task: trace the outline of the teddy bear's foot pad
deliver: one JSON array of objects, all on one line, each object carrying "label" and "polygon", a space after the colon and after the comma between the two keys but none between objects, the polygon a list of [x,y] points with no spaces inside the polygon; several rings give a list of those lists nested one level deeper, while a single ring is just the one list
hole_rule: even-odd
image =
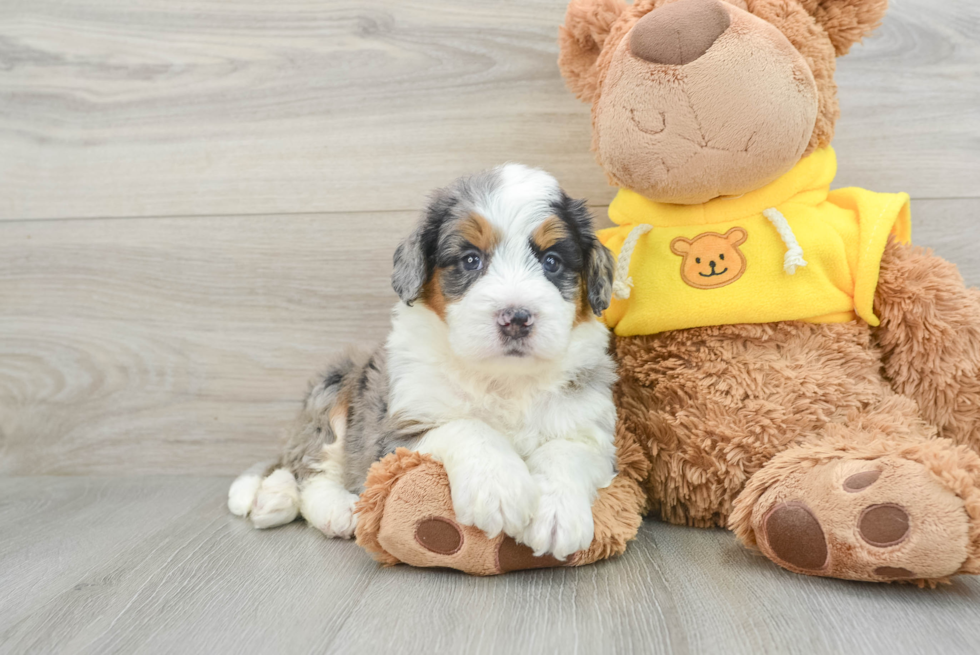
[{"label": "teddy bear's foot pad", "polygon": [[551,556],[535,557],[530,548],[503,534],[490,538],[481,530],[473,526],[464,525],[455,520],[448,480],[441,464],[404,453],[403,458],[416,464],[403,470],[393,482],[384,502],[384,512],[378,524],[377,541],[386,554],[394,559],[414,566],[452,568],[476,575],[492,575],[525,569],[570,566],[578,561],[575,555],[563,561]]},{"label": "teddy bear's foot pad", "polygon": [[458,552],[463,545],[464,539],[462,531],[454,521],[439,517],[434,517],[422,521],[416,526],[415,537],[418,544],[430,552],[441,555],[452,555]]},{"label": "teddy bear's foot pad", "polygon": [[[775,506],[765,519],[764,530],[769,547],[777,558],[802,570],[818,572],[826,568],[829,552],[826,539],[820,523],[809,508],[803,502],[793,501]],[[857,531],[867,544],[884,548],[897,545],[906,539],[910,532],[910,520],[908,514],[896,505],[877,505],[865,509],[858,523]],[[901,567],[881,566],[873,570],[875,577],[891,579],[907,579],[921,577],[914,572]]]},{"label": "teddy bear's foot pad", "polygon": [[917,579],[939,579],[955,574],[968,556],[970,521],[961,499],[936,479],[919,462],[887,457],[872,461],[843,459],[792,473],[780,483],[767,490],[756,507],[753,522],[758,544],[763,553],[785,568],[801,573],[861,580],[883,581]]},{"label": "teddy bear's foot pad", "polygon": [[[415,539],[420,546],[435,555],[450,556],[456,555],[463,547],[466,537],[463,529],[450,519],[442,517],[434,517],[419,522],[415,530]],[[504,573],[520,570],[542,568],[560,567],[569,564],[551,556],[534,557],[532,549],[525,545],[517,543],[513,538],[505,536],[491,541],[496,542],[495,557],[495,572]],[[485,540],[485,537],[477,533],[471,537],[480,540]]]}]

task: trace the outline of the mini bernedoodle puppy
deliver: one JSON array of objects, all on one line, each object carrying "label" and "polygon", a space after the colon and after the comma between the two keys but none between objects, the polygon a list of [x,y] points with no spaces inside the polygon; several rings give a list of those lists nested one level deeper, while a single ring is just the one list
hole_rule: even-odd
[{"label": "mini bernedoodle puppy", "polygon": [[228,504],[233,514],[250,517],[256,528],[268,528],[293,521],[298,513],[328,536],[351,537],[357,520],[353,510],[371,465],[400,446],[427,453],[443,463],[448,475],[457,521],[481,528],[491,539],[502,530],[541,555],[549,553],[560,559],[590,545],[594,530],[591,506],[597,494],[615,475],[613,384],[616,378],[607,329],[596,318],[610,303],[613,273],[612,254],[597,240],[590,215],[583,202],[568,198],[551,175],[513,163],[460,180],[436,193],[414,232],[395,250],[392,284],[400,299],[393,312],[392,331],[385,344],[373,352],[348,352],[332,363],[313,386],[277,464],[252,467],[231,485]]}]

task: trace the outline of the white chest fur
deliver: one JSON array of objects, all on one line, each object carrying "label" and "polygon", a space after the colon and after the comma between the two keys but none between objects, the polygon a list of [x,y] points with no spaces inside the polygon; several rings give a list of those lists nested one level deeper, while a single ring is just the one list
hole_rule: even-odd
[{"label": "white chest fur", "polygon": [[611,387],[614,376],[613,364],[608,353],[608,334],[603,326],[595,321],[586,321],[575,328],[566,356],[559,360],[546,362],[517,358],[512,361],[493,363],[462,361],[449,348],[445,323],[425,307],[407,307],[402,305],[395,308],[392,331],[387,346],[391,388],[390,411],[406,419],[435,427],[456,420],[477,419],[505,436],[523,458],[545,442],[557,438],[595,442],[607,440],[595,433],[605,433],[610,443],[615,421]]}]

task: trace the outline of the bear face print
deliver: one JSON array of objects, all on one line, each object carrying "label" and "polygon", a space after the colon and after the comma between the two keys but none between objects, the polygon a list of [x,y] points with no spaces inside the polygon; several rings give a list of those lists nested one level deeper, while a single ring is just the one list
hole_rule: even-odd
[{"label": "bear face print", "polygon": [[739,226],[731,229],[723,235],[713,232],[702,233],[692,240],[682,237],[675,238],[670,245],[671,251],[683,258],[681,264],[681,277],[687,285],[700,289],[713,289],[725,286],[736,281],[744,274],[746,267],[746,259],[738,247],[748,239],[747,231]]}]

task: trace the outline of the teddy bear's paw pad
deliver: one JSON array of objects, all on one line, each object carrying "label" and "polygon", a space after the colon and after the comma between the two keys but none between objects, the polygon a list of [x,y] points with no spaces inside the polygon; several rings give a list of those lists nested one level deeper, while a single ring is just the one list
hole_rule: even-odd
[{"label": "teddy bear's paw pad", "polygon": [[917,577],[915,573],[906,569],[898,567],[877,567],[874,571],[875,575],[882,578],[895,580],[916,578]]},{"label": "teddy bear's paw pad", "polygon": [[[434,556],[448,558],[440,561],[445,565],[463,568],[454,563],[454,556],[464,549],[464,544],[477,555],[475,559],[480,559],[479,552],[486,552],[486,547],[490,545],[495,561],[483,573],[504,573],[521,570],[565,566],[574,561],[571,557],[568,562],[564,562],[550,555],[536,557],[530,547],[516,542],[512,537],[507,536],[488,540],[482,532],[467,526],[460,526],[455,522],[445,517],[432,517],[419,522],[415,529],[415,540],[417,544]],[[471,569],[476,562],[471,562],[464,570]],[[475,570],[484,568],[477,564]]]},{"label": "teddy bear's paw pad", "polygon": [[456,523],[446,518],[436,517],[421,521],[416,527],[415,538],[418,544],[430,552],[440,555],[454,555],[462,548],[464,541],[463,532]]},{"label": "teddy bear's paw pad", "polygon": [[863,511],[858,522],[858,532],[865,542],[876,547],[884,548],[901,544],[910,534],[910,519],[908,514],[899,506],[892,504],[883,504],[869,507]]},{"label": "teddy bear's paw pad", "polygon": [[796,472],[766,492],[757,506],[759,521],[754,521],[759,544],[764,553],[785,568],[802,573],[862,580],[936,579],[954,574],[967,557],[970,523],[963,501],[917,462],[893,458],[876,460],[840,460]]},{"label": "teddy bear's paw pad", "polygon": [[828,557],[828,548],[823,529],[811,510],[803,502],[795,501],[779,504],[771,510],[764,521],[764,530],[769,547],[779,559],[799,569],[810,571],[818,571],[825,567]]},{"label": "teddy bear's paw pad", "polygon": [[571,557],[566,563],[550,555],[536,556],[528,545],[520,544],[510,537],[505,537],[500,543],[497,550],[497,562],[499,573],[505,573],[520,570],[559,567],[569,565],[572,561]]},{"label": "teddy bear's paw pad", "polygon": [[842,486],[845,491],[853,493],[857,493],[872,485],[881,476],[881,471],[877,470],[869,470],[853,474],[847,477],[844,481]]}]

